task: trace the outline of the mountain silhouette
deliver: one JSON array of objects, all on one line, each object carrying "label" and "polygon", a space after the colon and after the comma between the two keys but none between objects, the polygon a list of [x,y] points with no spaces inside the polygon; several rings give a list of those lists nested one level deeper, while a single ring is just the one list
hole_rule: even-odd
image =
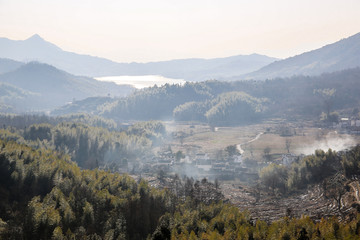
[{"label": "mountain silhouette", "polygon": [[234,79],[241,79],[245,78],[252,79],[270,79],[280,77],[290,77],[296,75],[310,75],[308,76],[318,75],[327,72],[333,72],[353,68],[360,66],[360,33],[359,33],[347,38],[325,46],[321,48],[279,61],[276,61],[254,72],[242,76]]},{"label": "mountain silhouette", "polygon": [[49,64],[73,74],[95,77],[103,76],[126,75],[161,75],[166,77],[183,79],[191,81],[200,81],[219,78],[235,76],[254,71],[278,59],[256,54],[235,56],[223,58],[207,59],[182,59],[166,61],[143,63],[119,63],[103,58],[87,55],[83,55],[65,51],[35,34],[31,37],[25,40],[20,40],[16,41],[5,38],[0,38],[0,57],[7,58],[22,62],[37,61]]}]

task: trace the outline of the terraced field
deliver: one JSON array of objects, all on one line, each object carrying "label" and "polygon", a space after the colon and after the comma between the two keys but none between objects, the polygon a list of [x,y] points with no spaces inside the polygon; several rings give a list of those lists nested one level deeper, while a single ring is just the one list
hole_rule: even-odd
[{"label": "terraced field", "polygon": [[303,215],[306,215],[315,220],[319,220],[323,217],[324,218],[334,216],[341,218],[345,215],[348,219],[352,214],[356,212],[355,206],[360,202],[356,197],[358,193],[358,181],[355,181],[349,184],[355,186],[344,196],[342,201],[341,212],[338,209],[338,207],[334,200],[326,198],[320,185],[316,185],[312,186],[308,189],[289,196],[275,196],[264,192],[260,192],[256,189],[241,185],[229,184],[221,184],[223,195],[242,210],[247,210],[253,219],[260,219],[269,222],[274,221],[286,216],[299,218]]}]

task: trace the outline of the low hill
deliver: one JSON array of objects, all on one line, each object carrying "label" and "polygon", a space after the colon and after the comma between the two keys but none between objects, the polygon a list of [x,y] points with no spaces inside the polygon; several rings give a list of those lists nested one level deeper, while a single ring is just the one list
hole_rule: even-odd
[{"label": "low hill", "polygon": [[0,74],[8,72],[13,71],[19,67],[23,65],[23,63],[9,59],[4,58],[0,58]]},{"label": "low hill", "polygon": [[114,102],[114,99],[109,97],[91,97],[81,100],[74,101],[66,105],[59,107],[52,111],[52,115],[65,115],[68,113],[87,113],[91,114],[99,112],[98,111],[98,107],[106,104]]},{"label": "low hill", "polygon": [[6,113],[10,113],[27,111],[32,110],[33,106],[32,105],[38,101],[35,99],[38,99],[40,95],[33,92],[29,91],[13,86],[9,84],[3,83],[0,82],[0,112]]},{"label": "low hill", "polygon": [[245,78],[250,79],[272,79],[278,77],[289,77],[297,75],[306,75],[310,76],[317,75],[328,72],[333,72],[343,70],[360,66],[360,32],[354,35],[318,49],[295,56],[274,62],[254,72],[234,79],[241,79]]},{"label": "low hill", "polygon": [[133,88],[128,86],[119,86],[113,83],[104,82],[100,82],[91,78],[75,76],[58,69],[52,66],[35,62],[26,64],[11,72],[0,75],[0,82],[9,84],[15,87],[37,94],[38,98],[33,101],[32,110],[40,110],[49,109],[63,105],[67,102],[71,102],[74,99],[82,99],[95,96],[106,96],[109,94],[112,96],[123,96],[133,90]]}]

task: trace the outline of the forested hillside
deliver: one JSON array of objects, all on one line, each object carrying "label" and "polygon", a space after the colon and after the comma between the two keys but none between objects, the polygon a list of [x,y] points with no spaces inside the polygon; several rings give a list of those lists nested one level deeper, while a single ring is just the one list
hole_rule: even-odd
[{"label": "forested hillside", "polygon": [[214,126],[217,125],[236,125],[250,123],[254,123],[262,118],[267,109],[267,99],[261,99],[255,98],[243,92],[228,92],[217,95],[218,96],[210,101],[202,102],[190,102],[177,106],[173,111],[174,118],[177,120],[183,120],[187,121],[192,120],[201,121],[206,120],[209,124]]},{"label": "forested hillside", "polygon": [[[279,77],[289,77],[298,75],[313,76],[325,73],[330,73],[336,71],[344,70],[360,66],[360,32],[354,35],[331,44],[329,44],[320,48],[278,61],[272,63],[252,73],[247,74],[237,79],[243,78],[260,80],[261,79],[271,79]],[[236,77],[232,78],[236,80]]]},{"label": "forested hillside", "polygon": [[[0,217],[0,238],[6,239],[184,239],[355,239],[360,232],[360,217],[356,215],[358,200],[350,193],[359,190],[353,183],[360,175],[359,161],[360,147],[358,146],[343,152],[327,151],[317,151],[312,155],[299,159],[289,166],[271,164],[260,172],[259,190],[279,195],[293,194],[314,184],[321,184],[326,198],[333,199],[340,216],[315,221],[309,217],[304,216],[299,219],[287,217],[268,223],[257,218],[229,203],[223,196],[218,182],[212,183],[205,179],[200,180],[172,175],[159,180],[169,182],[163,190],[150,187],[141,177],[136,181],[127,175],[118,174],[118,169],[141,160],[149,153],[152,146],[162,141],[166,134],[164,125],[160,122],[139,122],[122,131],[106,119],[84,115],[78,115],[55,118],[43,116],[24,116],[4,115],[0,118],[6,129],[0,129]],[[246,94],[229,92],[229,96],[234,102],[247,100],[250,104],[259,103]],[[105,165],[109,166],[106,171],[98,170]],[[350,203],[344,204],[345,196],[348,202],[352,195]],[[96,126],[102,124],[109,129]],[[218,100],[225,96],[219,95]]]},{"label": "forested hillside", "polygon": [[36,124],[47,124],[56,125],[63,122],[80,123],[95,127],[100,127],[105,128],[109,130],[119,130],[120,126],[113,120],[104,118],[99,116],[96,116],[88,114],[74,114],[64,115],[56,117],[46,116],[48,115],[30,114],[23,115],[11,114],[0,114],[0,124],[4,129],[8,126],[20,129],[26,129],[28,126]]},{"label": "forested hillside", "polygon": [[[289,166],[275,164],[271,164],[261,170],[260,177],[263,185],[273,191],[277,190],[284,193],[306,188],[307,186],[312,184],[323,183],[325,193],[330,195],[327,197],[341,198],[347,190],[345,188],[350,179],[356,179],[360,173],[360,166],[358,165],[360,162],[360,145],[358,145],[349,151],[340,152],[338,153],[330,149],[326,153],[322,150],[316,150],[314,154],[305,157],[297,160]],[[340,203],[338,207],[342,207]],[[339,202],[342,199],[338,199]]]},{"label": "forested hillside", "polygon": [[[270,224],[260,220],[254,221],[248,214],[229,204],[224,204],[217,198],[209,198],[217,187],[205,180],[195,182],[189,179],[184,182],[179,179],[175,181],[177,191],[157,190],[150,187],[142,180],[136,182],[128,176],[97,170],[81,170],[65,155],[41,148],[36,151],[27,146],[10,141],[0,140],[0,190],[1,194],[0,205],[0,238],[5,239],[157,239],[343,239],[358,239],[360,231],[360,216],[356,217],[348,222],[340,222],[336,218],[324,219],[316,223],[304,215],[301,219],[285,218]],[[346,156],[358,155],[359,150],[355,149],[348,152]],[[358,164],[359,158],[348,161]],[[352,175],[360,173],[356,170]]]},{"label": "forested hillside", "polygon": [[151,147],[163,141],[166,136],[165,128],[162,124],[158,122],[138,123],[126,130],[110,131],[100,127],[92,127],[86,124],[71,122],[63,122],[55,125],[44,123],[31,125],[24,128],[17,128],[0,129],[0,135],[1,139],[13,140],[21,143],[25,143],[35,148],[45,148],[55,150],[60,153],[70,155],[73,161],[75,161],[80,167],[93,169],[99,167],[105,168],[109,166],[113,166],[117,168],[122,167],[126,169],[136,166],[139,159],[145,155],[151,155]]},{"label": "forested hillside", "polygon": [[3,239],[60,239],[79,239],[87,236],[92,239],[143,239],[155,230],[158,220],[168,209],[167,203],[170,196],[164,192],[152,189],[143,181],[137,183],[129,177],[97,170],[81,170],[66,156],[58,157],[56,153],[42,149],[34,150],[28,147],[11,142],[1,141],[0,159],[1,171],[0,190],[2,194],[0,208],[1,222],[0,231]]},{"label": "forested hillside", "polygon": [[25,111],[30,108],[31,108],[31,105],[36,98],[39,97],[36,93],[19,88],[12,85],[0,82],[0,112],[5,113],[9,113],[19,111]]},{"label": "forested hillside", "polygon": [[[355,68],[334,73],[321,75],[316,77],[306,77],[302,76],[268,81],[246,81],[228,82],[210,81],[198,83],[187,83],[183,86],[167,84],[161,87],[153,87],[138,91],[128,97],[96,104],[96,98],[91,101],[75,102],[75,106],[65,106],[52,113],[92,112],[111,118],[121,120],[146,120],[155,119],[162,120],[175,118],[176,120],[187,121],[193,120],[211,123],[217,125],[243,124],[249,121],[258,120],[274,117],[292,118],[301,116],[301,118],[318,118],[322,112],[340,111],[360,107],[360,87],[358,83],[360,78],[360,68]],[[224,118],[230,110],[235,116]]]}]

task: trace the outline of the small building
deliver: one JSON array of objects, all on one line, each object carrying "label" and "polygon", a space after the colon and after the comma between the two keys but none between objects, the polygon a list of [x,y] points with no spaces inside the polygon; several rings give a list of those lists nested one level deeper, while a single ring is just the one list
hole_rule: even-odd
[{"label": "small building", "polygon": [[290,166],[293,162],[298,161],[304,158],[306,156],[303,154],[298,155],[292,154],[283,154],[282,157],[282,164],[286,166]]},{"label": "small building", "polygon": [[198,153],[197,155],[196,153],[195,159],[196,165],[206,165],[210,163],[211,166],[211,162],[210,159],[208,155],[204,153]]},{"label": "small building", "polygon": [[225,162],[221,161],[217,161],[212,164],[212,168],[211,169],[216,172],[220,172],[225,170],[226,166]]},{"label": "small building", "polygon": [[240,164],[240,166],[243,162],[242,155],[235,155],[231,158],[233,158],[233,162],[236,164]]},{"label": "small building", "polygon": [[356,119],[352,119],[351,122],[351,127],[360,127],[360,120]]},{"label": "small building", "polygon": [[209,172],[211,170],[212,166],[211,164],[200,164],[198,165],[197,163],[196,167],[200,170],[205,172]]},{"label": "small building", "polygon": [[290,166],[297,158],[297,156],[293,154],[283,154],[282,157],[282,164],[286,166]]},{"label": "small building", "polygon": [[351,120],[350,122],[349,118],[344,117],[340,119],[340,123],[342,128],[347,128],[345,127],[351,126]]},{"label": "small building", "polygon": [[180,163],[192,164],[193,162],[190,158],[189,156],[185,156],[184,158],[180,159]]}]

